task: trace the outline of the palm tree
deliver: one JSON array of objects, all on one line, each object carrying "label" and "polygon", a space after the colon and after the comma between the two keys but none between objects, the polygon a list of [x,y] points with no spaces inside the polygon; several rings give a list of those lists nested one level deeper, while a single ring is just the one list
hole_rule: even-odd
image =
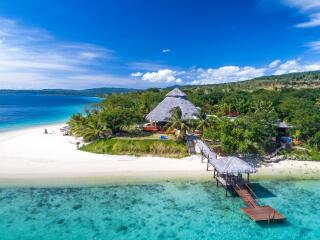
[{"label": "palm tree", "polygon": [[190,121],[183,119],[181,108],[177,107],[171,110],[172,114],[172,115],[165,127],[166,127],[168,131],[171,131],[175,129],[178,129],[180,132],[178,137],[181,139],[184,139],[187,133],[187,131],[191,130],[190,124],[191,125]]},{"label": "palm tree", "polygon": [[274,110],[272,102],[268,101],[260,100],[256,100],[258,101],[254,101],[251,107],[252,111],[256,113],[259,112],[263,111],[268,112],[270,112]]},{"label": "palm tree", "polygon": [[204,131],[207,127],[211,126],[210,125],[207,119],[207,114],[202,109],[197,116],[196,125],[196,130],[199,130],[202,135]]},{"label": "palm tree", "polygon": [[110,137],[112,133],[110,129],[108,128],[106,123],[103,121],[102,117],[98,114],[93,113],[89,113],[85,118],[82,114],[77,114],[73,115],[68,124],[72,133],[76,136],[79,137],[83,137],[84,141],[89,141]]},{"label": "palm tree", "polygon": [[112,131],[107,126],[99,117],[95,116],[96,117],[91,118],[81,132],[81,135],[85,141],[91,141],[93,140],[107,138],[111,136],[112,135]]},{"label": "palm tree", "polygon": [[69,127],[70,127],[71,133],[78,137],[81,136],[83,129],[87,122],[87,120],[82,114],[78,113],[72,116],[68,123]]}]

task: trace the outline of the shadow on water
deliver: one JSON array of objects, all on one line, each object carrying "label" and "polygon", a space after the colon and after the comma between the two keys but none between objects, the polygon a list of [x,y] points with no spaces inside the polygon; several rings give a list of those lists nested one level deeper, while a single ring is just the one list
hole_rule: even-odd
[{"label": "shadow on water", "polygon": [[291,226],[291,223],[289,221],[285,220],[284,221],[280,221],[272,222],[268,223],[267,221],[263,222],[256,222],[257,225],[262,228],[274,228],[272,229],[281,228],[286,228]]},{"label": "shadow on water", "polygon": [[250,186],[255,193],[259,198],[267,198],[276,197],[276,195],[266,188],[260,184],[258,183],[251,183]]},{"label": "shadow on water", "polygon": [[[276,195],[266,188],[260,184],[258,183],[252,183],[251,182],[250,187],[254,192],[257,196],[257,197],[262,199],[263,198],[267,198],[276,197]],[[238,195],[233,188],[228,188],[227,193],[228,191],[228,196],[234,197],[238,197]],[[222,189],[225,191],[223,188]]]}]

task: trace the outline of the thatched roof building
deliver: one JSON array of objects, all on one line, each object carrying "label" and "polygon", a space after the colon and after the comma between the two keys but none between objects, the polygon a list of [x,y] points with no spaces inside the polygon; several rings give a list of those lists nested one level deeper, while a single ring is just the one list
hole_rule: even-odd
[{"label": "thatched roof building", "polygon": [[161,122],[165,122],[169,120],[172,115],[172,110],[178,106],[181,110],[183,119],[195,119],[197,114],[198,114],[198,109],[186,98],[186,94],[179,89],[175,88],[167,94],[165,99],[161,102],[146,116],[146,120],[150,121]]}]

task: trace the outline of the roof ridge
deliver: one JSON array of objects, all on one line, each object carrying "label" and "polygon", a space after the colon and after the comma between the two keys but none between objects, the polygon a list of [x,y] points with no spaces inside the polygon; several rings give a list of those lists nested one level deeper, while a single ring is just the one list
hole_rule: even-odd
[{"label": "roof ridge", "polygon": [[174,88],[174,89],[170,91],[170,92],[166,94],[166,97],[185,97],[186,95],[185,93],[178,88]]}]

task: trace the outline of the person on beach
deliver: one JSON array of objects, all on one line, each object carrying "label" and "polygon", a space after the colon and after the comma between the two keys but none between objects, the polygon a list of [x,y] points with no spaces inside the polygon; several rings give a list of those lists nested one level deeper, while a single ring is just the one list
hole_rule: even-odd
[{"label": "person on beach", "polygon": [[44,134],[48,134],[48,132],[46,128],[45,129]]}]

